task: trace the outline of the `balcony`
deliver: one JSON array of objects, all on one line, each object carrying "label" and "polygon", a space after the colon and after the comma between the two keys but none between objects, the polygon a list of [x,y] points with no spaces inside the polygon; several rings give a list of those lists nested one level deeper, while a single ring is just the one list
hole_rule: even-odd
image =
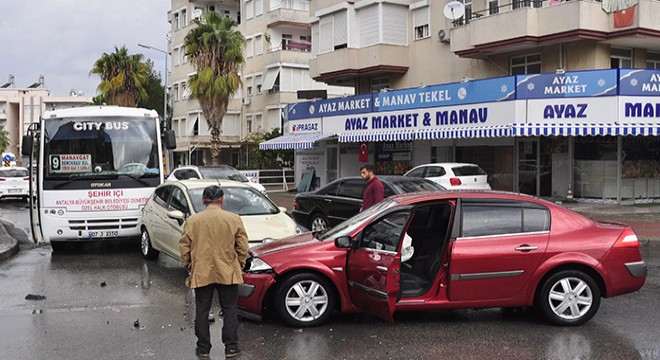
[{"label": "balcony", "polygon": [[637,6],[633,24],[627,27],[615,28],[613,24],[613,14],[606,14],[601,7],[601,2],[586,0],[571,1],[549,0],[514,0],[513,3],[495,9],[473,12],[466,23],[450,29],[450,44],[452,52],[462,57],[473,58],[483,58],[487,56],[543,46],[558,43],[581,40],[591,40],[602,41],[615,46],[636,47],[658,49],[658,41],[660,37],[660,24],[657,20],[657,14],[660,14],[660,2],[653,0],[641,0]]},{"label": "balcony", "polygon": [[310,76],[315,80],[325,82],[332,82],[338,79],[371,75],[384,74],[401,74],[406,73],[409,67],[409,46],[377,44],[363,48],[347,48],[339,49],[326,53],[318,54],[315,58],[310,61]]},{"label": "balcony", "polygon": [[311,43],[302,41],[283,41],[274,45],[268,49],[266,61],[267,65],[287,62],[285,63],[308,64],[312,56],[310,51],[311,49]]},{"label": "balcony", "polygon": [[288,26],[295,26],[308,28],[310,27],[307,21],[310,15],[309,12],[309,1],[305,0],[281,0],[279,1],[275,0],[271,2],[271,9],[266,15],[266,23],[268,28],[285,25]]}]

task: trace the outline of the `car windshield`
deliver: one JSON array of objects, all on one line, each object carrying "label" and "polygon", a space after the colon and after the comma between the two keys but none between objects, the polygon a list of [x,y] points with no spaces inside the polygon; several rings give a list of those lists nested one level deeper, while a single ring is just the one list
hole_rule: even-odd
[{"label": "car windshield", "polygon": [[237,170],[232,168],[226,167],[211,167],[207,168],[198,168],[204,179],[226,179],[241,182],[248,182],[249,180],[241,173]]},{"label": "car windshield", "polygon": [[[268,198],[259,192],[249,187],[223,187],[224,193],[224,202],[222,206],[224,210],[232,212],[242,216],[276,214],[280,212],[279,208],[272,203]],[[205,207],[201,200],[204,188],[195,188],[187,190],[195,212],[201,212]]]},{"label": "car windshield", "polygon": [[8,168],[10,169],[0,169],[0,178],[4,178],[23,177],[28,177],[28,171],[24,169]]},{"label": "car windshield", "polygon": [[337,238],[343,236],[348,236],[367,219],[384,210],[394,206],[398,203],[392,200],[387,199],[361,212],[319,235],[316,236],[321,241]]},{"label": "car windshield", "polygon": [[452,171],[454,172],[455,176],[466,176],[483,175],[487,175],[480,167],[476,166],[460,166],[456,167],[452,167]]},{"label": "car windshield", "polygon": [[392,186],[397,188],[399,191],[396,193],[408,193],[430,191],[434,191],[445,190],[445,188],[438,184],[434,182],[421,179],[418,180],[414,179],[404,179],[392,182]]}]

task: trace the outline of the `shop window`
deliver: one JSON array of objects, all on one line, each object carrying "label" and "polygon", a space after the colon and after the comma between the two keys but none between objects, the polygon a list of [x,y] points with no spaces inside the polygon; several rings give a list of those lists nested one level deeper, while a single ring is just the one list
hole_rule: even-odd
[{"label": "shop window", "polygon": [[660,198],[660,139],[653,137],[622,137],[622,168],[621,199],[645,199]]},{"label": "shop window", "polygon": [[617,138],[612,136],[603,136],[599,137],[576,137],[574,140],[574,182],[573,191],[575,196],[583,198],[614,199],[618,196],[617,180],[618,176],[617,171]]},{"label": "shop window", "polygon": [[611,68],[632,68],[632,49],[614,48],[614,46],[611,50]]},{"label": "shop window", "polygon": [[391,88],[390,87],[390,81],[389,77],[381,77],[377,78],[374,78],[370,79],[370,92],[379,92],[382,90]]},{"label": "shop window", "polygon": [[541,72],[541,54],[529,54],[531,55],[526,55],[514,57],[511,58],[510,63],[510,69],[511,75],[536,74]]}]

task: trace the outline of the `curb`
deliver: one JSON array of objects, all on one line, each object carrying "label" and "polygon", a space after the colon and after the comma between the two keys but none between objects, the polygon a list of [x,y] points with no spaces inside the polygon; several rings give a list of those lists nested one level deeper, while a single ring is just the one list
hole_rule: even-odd
[{"label": "curb", "polygon": [[5,228],[4,224],[0,221],[0,261],[4,261],[4,260],[8,259],[19,251],[19,245],[17,240],[11,237]]}]

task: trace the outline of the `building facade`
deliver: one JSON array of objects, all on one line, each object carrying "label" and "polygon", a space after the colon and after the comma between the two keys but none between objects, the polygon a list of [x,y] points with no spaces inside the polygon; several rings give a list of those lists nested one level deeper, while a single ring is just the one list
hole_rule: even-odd
[{"label": "building facade", "polygon": [[[313,104],[314,116],[301,103],[290,110],[307,114],[304,120],[288,114],[287,136],[295,136],[293,129],[320,129],[286,139],[287,147],[298,146],[296,162],[298,173],[308,167],[315,167],[321,184],[359,172],[360,158],[376,164],[379,173],[400,173],[422,163],[453,161],[477,163],[489,174],[489,181],[495,189],[522,192],[554,199],[576,198],[612,202],[660,200],[660,140],[656,133],[660,115],[657,111],[657,73],[633,70],[660,68],[660,23],[647,14],[660,11],[660,1],[640,1],[629,24],[621,24],[616,14],[602,11],[603,3],[590,1],[546,2],[464,2],[465,17],[452,20],[442,14],[447,1],[400,2],[363,0],[355,2],[319,1],[313,9],[311,77],[328,83],[354,86],[359,95],[343,105]],[[277,139],[261,146],[265,149],[286,146]],[[346,111],[322,116],[323,109],[343,107]],[[629,82],[632,78],[640,86],[637,93]],[[426,113],[430,114],[429,126],[422,125]]]},{"label": "building facade", "polygon": [[45,111],[66,108],[84,106],[92,104],[92,97],[75,95],[69,96],[51,96],[48,89],[41,87],[18,88],[9,86],[0,88],[0,126],[3,126],[8,135],[10,143],[9,148],[4,151],[15,153],[19,166],[25,166],[24,162],[21,158],[22,137],[27,134],[29,126],[34,123],[38,123],[42,115]]},{"label": "building facade", "polygon": [[168,50],[172,58],[172,70],[169,79],[170,100],[173,108],[172,127],[177,136],[177,147],[174,158],[175,165],[188,164],[210,164],[210,134],[199,103],[190,97],[187,81],[196,71],[185,55],[184,39],[192,24],[192,19],[200,17],[204,12],[213,11],[233,19],[239,24],[239,29],[246,39],[245,64],[241,73],[242,86],[230,102],[228,111],[223,120],[221,136],[221,162],[235,166],[250,166],[246,137],[256,132],[269,132],[282,126],[282,109],[288,104],[297,101],[297,90],[327,90],[329,97],[353,94],[353,88],[331,86],[312,80],[309,74],[309,62],[311,58],[311,30],[307,21],[309,17],[309,0],[256,0],[228,1],[206,0],[172,0],[172,8],[168,15],[172,28]]}]

